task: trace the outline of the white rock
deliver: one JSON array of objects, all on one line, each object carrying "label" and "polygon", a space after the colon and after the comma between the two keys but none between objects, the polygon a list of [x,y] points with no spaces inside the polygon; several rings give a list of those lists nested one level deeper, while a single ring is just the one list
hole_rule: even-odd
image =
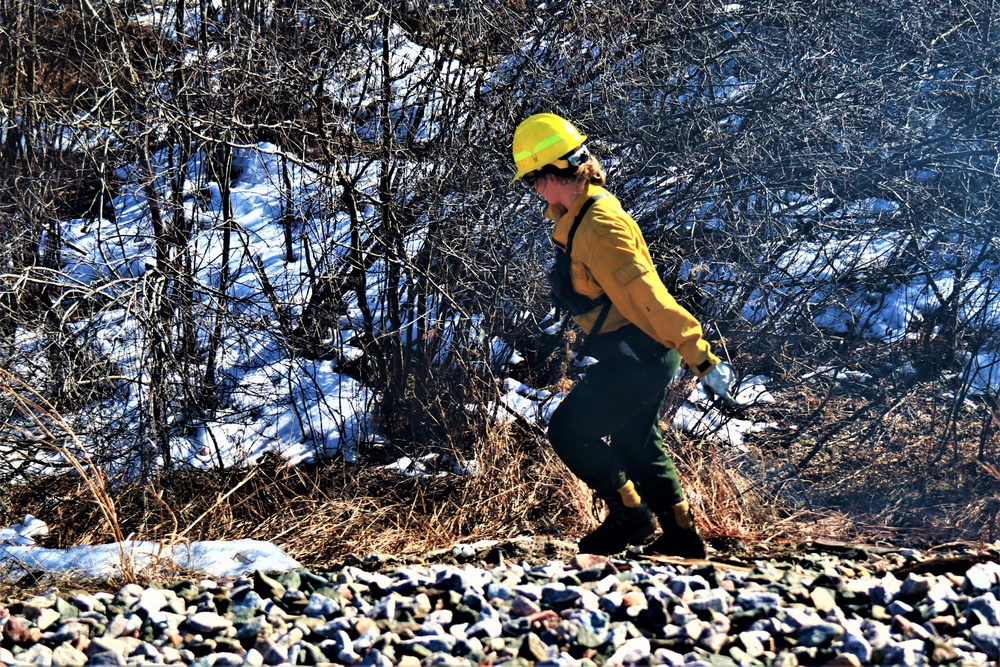
[{"label": "white rock", "polygon": [[60,620],[61,616],[59,612],[51,608],[44,608],[39,610],[39,614],[35,621],[36,627],[42,631],[46,630],[55,623]]},{"label": "white rock", "polygon": [[138,608],[144,610],[149,614],[153,612],[161,611],[168,603],[167,597],[163,591],[159,589],[146,588],[142,593],[137,603]]},{"label": "white rock", "polygon": [[607,664],[614,665],[618,665],[644,663],[648,663],[651,652],[651,646],[649,640],[644,637],[639,637],[628,640],[608,658]]},{"label": "white rock", "polygon": [[251,648],[244,656],[244,663],[250,667],[260,667],[265,663],[262,655],[256,648]]},{"label": "white rock", "polygon": [[969,589],[975,592],[980,592],[989,590],[1000,578],[1000,565],[994,562],[976,563],[966,571],[965,581]]},{"label": "white rock", "polygon": [[82,652],[74,648],[67,643],[63,643],[55,648],[52,653],[52,663],[53,667],[83,667],[87,664],[88,660],[87,656]]}]

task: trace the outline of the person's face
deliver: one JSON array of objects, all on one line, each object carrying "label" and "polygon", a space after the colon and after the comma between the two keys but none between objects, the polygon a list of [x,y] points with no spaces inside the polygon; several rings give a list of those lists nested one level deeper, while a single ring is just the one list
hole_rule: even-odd
[{"label": "person's face", "polygon": [[537,172],[531,172],[523,177],[527,184],[550,204],[552,203],[546,193],[551,187],[552,174],[541,174]]}]

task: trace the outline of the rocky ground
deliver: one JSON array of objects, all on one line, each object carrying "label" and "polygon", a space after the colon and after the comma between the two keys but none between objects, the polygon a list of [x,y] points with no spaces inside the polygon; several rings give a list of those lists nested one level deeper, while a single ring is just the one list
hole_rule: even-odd
[{"label": "rocky ground", "polygon": [[385,556],[353,557],[327,571],[298,571],[271,576],[261,573],[225,580],[182,579],[147,587],[131,584],[114,591],[56,591],[0,603],[0,662],[9,665],[88,665],[189,664],[203,666],[312,664],[373,665],[512,665],[629,664],[706,665],[987,665],[1000,660],[1000,544],[987,548],[956,547],[926,551],[877,549],[831,544],[800,545],[770,553],[746,547],[715,556],[712,563],[639,556],[617,559],[576,554],[572,542],[529,539],[460,545],[417,562],[401,562]]}]

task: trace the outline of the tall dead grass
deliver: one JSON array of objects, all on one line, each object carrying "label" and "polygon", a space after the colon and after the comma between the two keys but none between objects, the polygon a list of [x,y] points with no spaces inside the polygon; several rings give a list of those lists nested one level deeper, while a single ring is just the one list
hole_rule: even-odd
[{"label": "tall dead grass", "polygon": [[57,454],[70,466],[82,492],[89,503],[98,510],[99,516],[117,547],[119,572],[122,580],[132,582],[139,580],[140,569],[126,545],[126,538],[121,527],[116,503],[109,489],[104,471],[95,464],[88,451],[82,445],[73,429],[54,406],[35,390],[4,369],[0,369],[0,392],[11,402],[13,409],[27,419],[29,423],[22,426],[10,419],[4,426],[20,434],[22,438],[37,445],[39,449]]},{"label": "tall dead grass", "polygon": [[[475,447],[473,453],[480,466],[476,475],[405,477],[394,471],[336,461],[293,467],[272,455],[247,470],[183,470],[161,477],[154,502],[143,512],[142,487],[128,484],[117,490],[118,532],[92,528],[100,518],[84,489],[68,478],[49,479],[36,493],[26,487],[11,496],[11,515],[30,510],[51,525],[51,546],[97,543],[131,530],[145,539],[167,541],[252,538],[273,541],[306,566],[328,565],[351,553],[361,555],[380,553],[411,557],[462,542],[544,533],[576,535],[592,527],[589,492],[569,473],[547,445],[517,425],[499,425]],[[62,501],[45,513],[37,510],[55,493]]]},{"label": "tall dead grass", "polygon": [[704,438],[693,438],[674,430],[665,428],[665,447],[677,466],[687,495],[696,514],[699,528],[705,537],[723,542],[734,541],[756,541],[775,534],[775,527],[781,520],[780,501],[768,495],[761,476],[755,477],[748,461],[738,461],[733,454],[726,452],[721,445]]}]

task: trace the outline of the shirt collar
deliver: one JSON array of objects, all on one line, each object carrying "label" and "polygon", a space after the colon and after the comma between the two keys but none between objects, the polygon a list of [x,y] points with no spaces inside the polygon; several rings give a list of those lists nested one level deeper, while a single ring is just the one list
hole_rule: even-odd
[{"label": "shirt collar", "polygon": [[585,203],[594,194],[609,194],[603,187],[587,184],[586,189],[575,198],[569,209],[557,204],[551,205],[545,210],[545,216],[554,222],[551,239],[556,245],[563,248],[568,237],[570,228],[575,218]]}]

